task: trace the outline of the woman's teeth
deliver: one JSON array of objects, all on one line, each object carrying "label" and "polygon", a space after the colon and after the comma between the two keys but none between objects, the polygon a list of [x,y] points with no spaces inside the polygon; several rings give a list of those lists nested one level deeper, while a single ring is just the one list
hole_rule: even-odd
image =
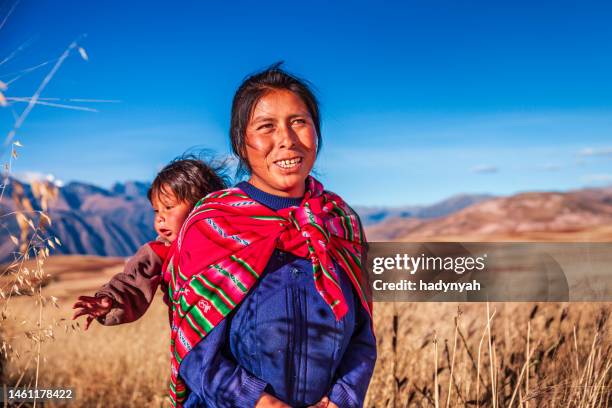
[{"label": "woman's teeth", "polygon": [[291,159],[285,160],[280,160],[275,162],[279,167],[287,169],[290,168],[294,167],[300,163],[301,163],[302,159],[303,158],[295,158]]}]

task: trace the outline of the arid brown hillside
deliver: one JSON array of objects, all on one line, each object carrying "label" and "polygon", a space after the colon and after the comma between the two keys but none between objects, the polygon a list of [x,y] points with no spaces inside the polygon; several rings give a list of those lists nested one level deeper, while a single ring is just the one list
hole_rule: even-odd
[{"label": "arid brown hillside", "polygon": [[612,188],[579,190],[565,193],[551,192],[533,192],[523,193],[508,197],[498,198],[475,204],[451,215],[430,220],[402,219],[390,219],[368,228],[367,234],[370,241],[464,240],[505,241],[505,240],[552,241],[605,241],[612,240]]}]

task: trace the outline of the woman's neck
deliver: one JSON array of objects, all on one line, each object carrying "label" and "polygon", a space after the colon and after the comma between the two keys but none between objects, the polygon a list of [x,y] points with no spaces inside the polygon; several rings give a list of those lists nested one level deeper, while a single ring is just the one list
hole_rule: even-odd
[{"label": "woman's neck", "polygon": [[299,183],[295,184],[291,187],[285,190],[281,190],[273,188],[270,185],[254,174],[252,174],[248,181],[252,185],[260,190],[272,195],[283,197],[294,198],[303,197],[306,188],[305,183],[303,180]]},{"label": "woman's neck", "polygon": [[237,184],[237,187],[246,193],[249,197],[262,204],[276,211],[281,209],[300,205],[303,197],[289,197],[272,194],[260,189],[256,186],[249,182],[244,181]]}]

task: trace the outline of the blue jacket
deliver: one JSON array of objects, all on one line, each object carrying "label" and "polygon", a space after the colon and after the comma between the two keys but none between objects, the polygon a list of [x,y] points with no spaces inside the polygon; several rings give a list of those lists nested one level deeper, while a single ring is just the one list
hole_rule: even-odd
[{"label": "blue jacket", "polygon": [[[258,283],[235,309],[186,355],[180,366],[180,374],[191,391],[184,408],[203,407],[213,408],[238,407],[253,407],[263,391],[268,392],[293,407],[307,406],[317,402],[326,395],[340,407],[362,407],[376,359],[376,345],[369,316],[362,306],[347,275],[341,272],[338,277],[350,311],[338,322],[314,286],[311,261],[276,250]],[[301,203],[301,199],[284,198],[268,194],[247,183],[239,183],[239,187],[253,199],[276,210]]]}]

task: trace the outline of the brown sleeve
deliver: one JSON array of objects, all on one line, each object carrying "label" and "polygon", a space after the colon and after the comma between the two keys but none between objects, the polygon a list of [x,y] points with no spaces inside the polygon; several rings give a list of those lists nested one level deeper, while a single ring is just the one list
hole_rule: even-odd
[{"label": "brown sleeve", "polygon": [[147,243],[139,249],[127,262],[123,272],[116,275],[95,294],[96,297],[105,295],[113,299],[113,307],[107,315],[97,319],[102,324],[108,326],[132,322],[138,319],[145,313],[152,301],[161,279],[161,272],[163,261]]}]

